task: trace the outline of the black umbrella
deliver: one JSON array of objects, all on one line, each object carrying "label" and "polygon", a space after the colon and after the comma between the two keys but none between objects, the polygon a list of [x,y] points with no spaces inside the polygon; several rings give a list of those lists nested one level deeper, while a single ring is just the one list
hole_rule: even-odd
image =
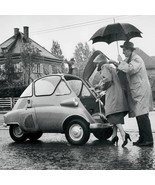
[{"label": "black umbrella", "polygon": [[128,23],[116,23],[114,24],[110,24],[106,26],[101,28],[95,32],[95,34],[89,39],[93,41],[93,43],[98,42],[105,42],[109,44],[115,41],[124,40],[130,40],[131,38],[138,37],[142,37],[141,34],[142,32],[134,26]]},{"label": "black umbrella", "polygon": [[89,39],[93,41],[93,43],[100,42],[105,42],[109,44],[115,41],[118,41],[123,40],[128,41],[132,38],[137,37],[142,37],[141,34],[142,32],[134,26],[128,23],[116,23],[114,24],[110,24],[106,26],[101,28],[94,33],[94,35]]}]

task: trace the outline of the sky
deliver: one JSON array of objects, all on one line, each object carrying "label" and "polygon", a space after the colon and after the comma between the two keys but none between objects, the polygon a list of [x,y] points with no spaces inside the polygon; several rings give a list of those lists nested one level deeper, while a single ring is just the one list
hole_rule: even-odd
[{"label": "sky", "polygon": [[[105,26],[109,24],[113,24],[115,19],[115,22],[124,23],[128,23],[132,24],[138,28],[143,34],[142,35],[143,38],[134,38],[130,40],[134,43],[135,47],[138,47],[151,56],[155,56],[155,51],[154,47],[155,39],[155,15],[124,15],[119,14],[115,15],[0,15],[0,26],[1,30],[0,39],[0,43],[4,42],[4,41],[13,36],[14,32],[14,28],[19,28],[22,33],[23,31],[23,26],[29,26],[29,34],[30,38],[45,48],[50,51],[52,44],[53,39],[59,43],[63,53],[64,57],[68,59],[72,58],[75,50],[75,46],[80,42],[84,43],[87,42],[91,49],[100,50],[107,55],[110,59],[116,59],[118,53],[116,45],[116,41],[109,45],[107,43],[101,42],[92,44],[92,41],[89,40],[94,33],[100,28]],[[120,45],[125,41],[119,41],[118,44]],[[120,47],[119,52],[122,55],[122,51]]]}]

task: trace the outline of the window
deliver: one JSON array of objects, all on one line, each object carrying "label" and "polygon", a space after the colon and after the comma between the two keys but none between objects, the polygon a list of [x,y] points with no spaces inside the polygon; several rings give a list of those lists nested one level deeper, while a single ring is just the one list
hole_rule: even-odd
[{"label": "window", "polygon": [[54,91],[60,80],[61,79],[60,76],[50,76],[52,77],[47,77],[40,79],[35,82],[35,94],[36,96],[51,95]]},{"label": "window", "polygon": [[83,97],[87,97],[91,96],[91,94],[88,89],[84,84],[83,87],[81,95]]},{"label": "window", "polygon": [[40,64],[37,64],[37,73],[40,73],[41,69],[40,71]]},{"label": "window", "polygon": [[[41,73],[41,64],[33,64],[33,70],[32,68],[33,73]],[[42,69],[43,69],[43,68],[42,67]]]},{"label": "window", "polygon": [[32,69],[33,73],[37,73],[37,64],[33,64],[33,71]]},{"label": "window", "polygon": [[52,74],[53,72],[52,66],[50,64],[49,66],[49,74]]},{"label": "window", "polygon": [[40,73],[44,74],[43,73],[43,64],[40,64]]},{"label": "window", "polygon": [[64,81],[61,81],[57,88],[55,92],[57,96],[58,95],[66,95],[71,93],[70,90]]},{"label": "window", "polygon": [[31,97],[32,95],[32,82],[24,91],[21,95],[20,97]]},{"label": "window", "polygon": [[0,70],[3,71],[5,71],[5,64],[1,64],[0,66]]},{"label": "window", "polygon": [[70,80],[66,81],[68,82],[70,86],[77,96],[81,95],[80,94],[81,89],[82,85],[82,81],[80,80]]},{"label": "window", "polygon": [[15,73],[22,72],[23,71],[22,62],[20,62],[15,64],[14,63],[14,67]]}]

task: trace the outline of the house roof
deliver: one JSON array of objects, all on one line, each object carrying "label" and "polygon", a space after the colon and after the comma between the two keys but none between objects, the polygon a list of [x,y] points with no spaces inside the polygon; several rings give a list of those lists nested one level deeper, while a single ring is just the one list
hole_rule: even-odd
[{"label": "house roof", "polygon": [[151,56],[151,57],[155,63],[155,56]]},{"label": "house roof", "polygon": [[143,51],[139,48],[136,48],[135,53],[137,53],[143,60],[147,69],[150,69],[155,68],[155,60],[153,59],[154,58],[148,55]]},{"label": "house roof", "polygon": [[[7,40],[5,41],[1,44],[0,45],[0,57],[3,57],[3,50],[6,49],[7,51],[11,51],[12,54],[20,54],[22,50],[23,43],[26,41],[24,37],[24,34],[22,32],[18,32],[18,34],[14,35]],[[43,57],[47,58],[49,60],[57,62],[62,62],[62,59],[60,59],[51,54],[50,52],[36,42],[30,38],[28,38],[28,39],[32,46],[33,46],[38,49],[39,49],[40,55]]]}]

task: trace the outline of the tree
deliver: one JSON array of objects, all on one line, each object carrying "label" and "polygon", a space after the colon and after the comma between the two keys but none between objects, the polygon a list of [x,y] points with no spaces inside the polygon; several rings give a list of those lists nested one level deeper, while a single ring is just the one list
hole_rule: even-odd
[{"label": "tree", "polygon": [[22,48],[21,57],[23,65],[25,76],[27,76],[28,79],[27,82],[25,82],[27,85],[30,84],[30,80],[34,80],[32,79],[31,78],[31,74],[33,70],[34,64],[40,64],[39,62],[41,59],[41,57],[39,49],[33,46],[32,46],[30,42],[26,43],[22,46]]},{"label": "tree", "polygon": [[13,62],[11,54],[7,52],[8,53],[4,53],[5,63],[3,66],[3,69],[0,69],[0,73],[1,77],[2,80],[4,85],[7,86],[8,86],[12,85],[13,81],[14,78],[15,80],[15,71]]},{"label": "tree", "polygon": [[90,48],[87,42],[84,43],[84,44],[80,42],[81,43],[78,43],[75,49],[74,56],[76,63],[76,65],[79,71],[79,76],[81,77],[83,76],[83,72],[86,65],[88,61],[88,60],[92,54],[95,50],[94,49],[90,50]]},{"label": "tree", "polygon": [[59,43],[58,42],[53,40],[52,44],[51,53],[55,56],[61,59],[64,59],[64,56],[63,56],[61,48]]},{"label": "tree", "polygon": [[10,54],[7,54],[6,57],[6,62],[4,67],[5,71],[5,78],[8,84],[12,84],[14,77],[15,74],[14,65]]}]

